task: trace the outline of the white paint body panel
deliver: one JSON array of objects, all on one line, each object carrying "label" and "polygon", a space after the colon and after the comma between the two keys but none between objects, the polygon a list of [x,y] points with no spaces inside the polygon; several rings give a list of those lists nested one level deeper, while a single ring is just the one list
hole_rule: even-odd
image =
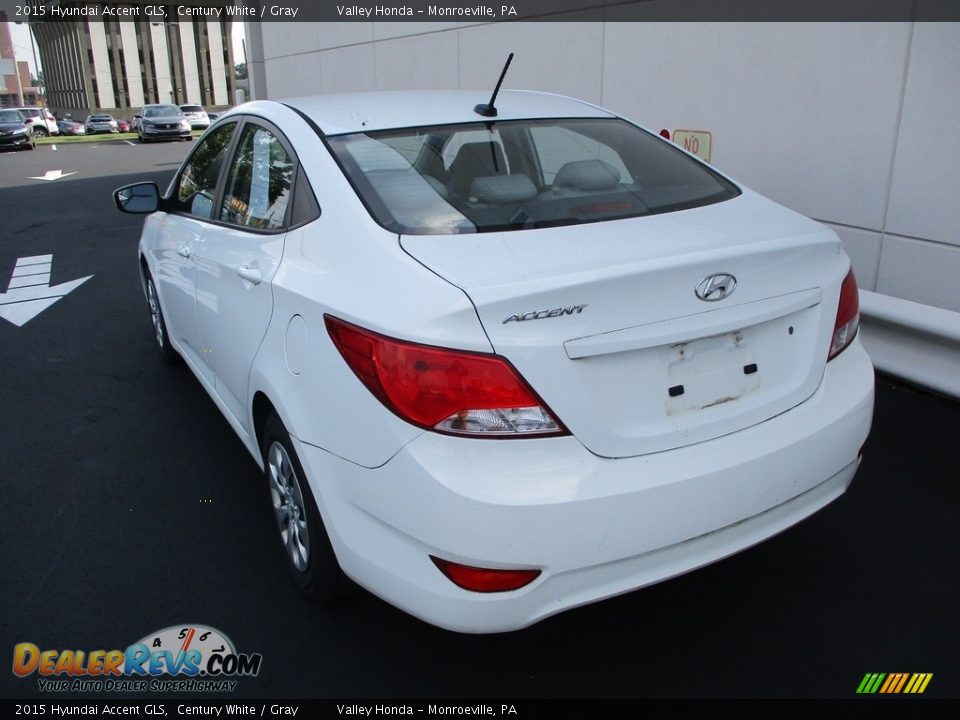
[{"label": "white paint body panel", "polygon": [[[624,457],[669,449],[735,431],[783,412],[810,396],[820,383],[836,312],[840,285],[850,265],[834,232],[748,192],[732,200],[695,209],[632,219],[517,232],[403,236],[401,245],[428,267],[465,290],[474,302],[495,351],[507,357],[567,426],[590,450],[604,457]],[[733,273],[740,284],[731,296],[717,303],[703,303],[692,291],[700,279],[717,272]],[[586,304],[580,313],[523,322],[503,322],[514,313]],[[736,331],[739,352],[707,348],[706,339]],[[694,351],[711,354],[706,367],[695,371]],[[719,361],[730,366],[726,380],[711,372]],[[807,292],[809,301],[783,303],[784,296]],[[684,398],[670,399],[667,388],[684,385]],[[757,364],[756,377],[744,378],[743,365]],[[820,304],[821,287],[830,303]],[[615,332],[616,343],[602,347]]]},{"label": "white paint body panel", "polygon": [[[258,461],[254,398],[267,398],[292,436],[341,565],[350,576],[386,600],[432,623],[468,633],[520,628],[562,610],[641,587],[724,557],[785,529],[842,494],[852,477],[872,418],[873,371],[858,339],[829,364],[824,360],[848,261],[834,233],[751,193],[714,206],[630,220],[510,233],[399,237],[375,223],[312,128],[288,106],[256,101],[227,114],[263,117],[282,130],[298,157],[323,212],[314,222],[249,244],[228,229],[157,212],[145,225],[140,250],[157,282],[171,340]],[[507,356],[572,432],[570,436],[519,440],[477,440],[426,432],[391,413],[362,385],[332,344],[323,321],[327,314],[402,340]],[[624,378],[663,366],[663,348],[738,332],[749,335],[769,368],[757,393],[706,411],[667,413],[649,398],[666,387],[641,376],[630,387]],[[415,93],[358,98],[352,120],[348,98],[300,103],[321,127],[472,121],[473,94]],[[435,569],[428,554],[474,566],[539,568],[542,576],[525,588],[510,593],[478,594],[459,589]],[[568,99],[512,92],[505,116],[600,116],[605,112]],[[725,301],[703,304],[692,290],[706,273],[719,271],[737,273],[741,286]],[[583,313],[539,321],[502,324],[508,313],[586,301]],[[262,265],[264,282],[250,289],[229,269],[252,258]],[[789,320],[796,330],[778,345],[754,328]],[[210,341],[215,358],[205,362],[197,351]],[[188,260],[176,252],[185,242],[193,250]]]},{"label": "white paint body panel", "polygon": [[[795,524],[844,493],[857,467],[857,453],[869,430],[873,407],[873,375],[869,360],[858,340],[829,364],[818,392],[799,407],[744,431],[685,448],[628,459],[602,459],[587,451],[574,437],[514,442],[471,441],[425,433],[381,469],[370,472],[303,443],[296,448],[311,479],[341,566],[361,585],[421,619],[460,632],[496,632],[522,628],[559,612],[667,579],[743,550]],[[482,595],[458,589],[435,570],[428,553],[482,567],[538,567],[543,573],[533,584],[514,592]]]}]

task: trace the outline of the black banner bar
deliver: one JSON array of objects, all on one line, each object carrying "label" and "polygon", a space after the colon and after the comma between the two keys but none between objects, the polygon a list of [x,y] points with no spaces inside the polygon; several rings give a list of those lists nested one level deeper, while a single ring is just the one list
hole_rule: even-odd
[{"label": "black banner bar", "polygon": [[747,22],[770,21],[867,22],[960,21],[960,2],[953,0],[498,0],[383,0],[379,2],[338,0],[196,0],[180,3],[127,0],[123,2],[86,2],[82,0],[0,0],[0,10],[6,11],[7,21],[83,21],[96,18],[122,21],[147,22],[204,18],[252,22],[481,22],[527,21],[578,22],[589,20],[612,22]]}]

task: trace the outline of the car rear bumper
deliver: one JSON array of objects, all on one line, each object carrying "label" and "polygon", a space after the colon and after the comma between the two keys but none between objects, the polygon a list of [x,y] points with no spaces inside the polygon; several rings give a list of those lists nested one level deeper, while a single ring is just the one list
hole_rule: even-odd
[{"label": "car rear bumper", "polygon": [[[573,437],[511,441],[471,440],[424,432],[379,469],[364,468],[294,439],[341,565],[359,584],[408,612],[431,623],[462,632],[496,632],[522,628],[558,612],[661,581],[738,552],[784,530],[837,498],[848,486],[859,464],[859,451],[870,429],[873,406],[873,371],[859,340],[828,365],[818,391],[800,406],[748,429],[687,447],[632,458],[608,459],[591,454]],[[459,589],[437,570],[429,555],[472,566],[542,570],[535,582],[513,592],[482,594]]]}]

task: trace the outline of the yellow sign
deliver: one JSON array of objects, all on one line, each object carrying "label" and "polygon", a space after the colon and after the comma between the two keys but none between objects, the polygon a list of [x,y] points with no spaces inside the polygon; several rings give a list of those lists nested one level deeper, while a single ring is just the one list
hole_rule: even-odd
[{"label": "yellow sign", "polygon": [[673,132],[673,139],[674,143],[703,160],[709,163],[711,159],[712,143],[712,135],[709,131],[705,131],[678,129]]}]

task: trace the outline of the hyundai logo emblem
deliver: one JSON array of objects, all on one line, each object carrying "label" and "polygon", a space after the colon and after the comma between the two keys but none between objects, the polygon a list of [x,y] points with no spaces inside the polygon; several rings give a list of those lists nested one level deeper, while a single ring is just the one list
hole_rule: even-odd
[{"label": "hyundai logo emblem", "polygon": [[702,279],[697,285],[695,289],[695,293],[698,298],[704,301],[711,302],[722,300],[732,294],[737,285],[736,279],[733,275],[726,273],[716,273]]}]

